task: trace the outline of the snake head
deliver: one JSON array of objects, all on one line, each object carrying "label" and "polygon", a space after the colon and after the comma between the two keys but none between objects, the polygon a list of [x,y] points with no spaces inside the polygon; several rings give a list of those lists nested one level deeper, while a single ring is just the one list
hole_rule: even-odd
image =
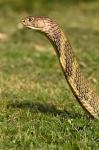
[{"label": "snake head", "polygon": [[30,17],[25,17],[27,18],[22,19],[22,23],[25,27],[30,28],[36,30],[38,30],[43,32],[44,30],[44,33],[47,29],[48,31],[51,26],[51,20],[47,17],[40,17],[34,16],[36,17],[32,16],[28,16]]}]

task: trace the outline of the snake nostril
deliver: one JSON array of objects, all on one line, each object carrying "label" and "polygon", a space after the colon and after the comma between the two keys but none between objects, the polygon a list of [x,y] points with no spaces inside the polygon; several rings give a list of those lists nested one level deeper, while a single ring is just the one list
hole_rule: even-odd
[{"label": "snake nostril", "polygon": [[24,18],[22,21],[23,25],[25,22]]}]

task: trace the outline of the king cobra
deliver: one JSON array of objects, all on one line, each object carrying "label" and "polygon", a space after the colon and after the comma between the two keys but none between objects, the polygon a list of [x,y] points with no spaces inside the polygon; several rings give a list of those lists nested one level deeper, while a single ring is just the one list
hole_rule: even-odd
[{"label": "king cobra", "polygon": [[22,18],[22,23],[25,27],[30,28],[34,30],[36,30],[44,34],[50,41],[54,47],[55,50],[59,59],[60,64],[67,82],[69,85],[72,92],[84,110],[85,110],[94,118],[95,118],[99,119],[99,98],[94,91],[90,88],[90,84],[89,83],[85,78],[82,73],[80,69],[80,66],[76,58],[70,43],[68,40],[68,39],[64,34],[64,33],[56,22],[52,20],[48,17],[36,16],[30,16],[23,19]]}]

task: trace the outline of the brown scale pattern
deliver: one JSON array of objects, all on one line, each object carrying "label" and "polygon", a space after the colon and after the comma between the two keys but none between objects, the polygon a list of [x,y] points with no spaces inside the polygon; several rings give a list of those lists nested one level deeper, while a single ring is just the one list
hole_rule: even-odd
[{"label": "brown scale pattern", "polygon": [[[59,26],[53,21],[47,17],[33,17],[32,21],[33,21],[32,23],[30,22],[29,26],[27,25],[29,22],[29,17],[27,17],[24,21],[23,19],[23,23],[26,27],[35,27],[35,23],[37,26],[38,27],[42,25],[43,24],[44,26],[42,30],[41,28],[41,32],[43,32],[48,38],[54,46],[56,53],[57,51],[58,57],[59,58],[62,68],[62,69],[64,73],[69,85],[71,88],[74,95],[80,103],[83,108],[87,110],[90,114],[92,116],[99,119],[99,97],[95,95],[97,94],[91,90],[93,89],[90,89],[90,85],[89,84],[82,74],[80,70],[79,64],[78,64],[73,52],[72,48],[69,42],[66,37],[65,37],[63,32],[61,30]],[[31,21],[31,16],[30,19]]]},{"label": "brown scale pattern", "polygon": [[65,72],[67,76],[71,76],[72,74],[72,68],[73,70],[72,65],[74,61],[74,56],[72,50],[72,48],[68,40],[67,42],[66,40],[65,45],[65,52],[66,50],[65,55],[66,60],[64,61],[66,61],[66,65]]},{"label": "brown scale pattern", "polygon": [[82,99],[84,98],[86,101],[89,99],[88,94],[88,84],[87,83],[82,75],[82,74],[79,67],[76,69],[76,72],[74,81],[76,85],[76,87],[79,92],[79,98]]},{"label": "brown scale pattern", "polygon": [[54,35],[49,38],[53,39],[54,44],[57,45],[58,51],[60,48],[60,42],[61,32],[56,24],[53,24],[51,28],[51,31],[53,34]]},{"label": "brown scale pattern", "polygon": [[[97,95],[93,92],[92,91],[90,98],[90,104],[93,108],[94,110],[98,115],[99,117],[99,105],[96,104],[99,102],[98,100],[99,100]],[[97,108],[97,109],[96,110],[96,108]]]},{"label": "brown scale pattern", "polygon": [[[88,83],[85,79],[80,70],[79,64],[75,72],[75,68],[73,68],[73,64],[75,60],[76,62],[72,47],[71,46],[68,40],[67,40],[63,38],[62,40],[64,40],[66,41],[62,43],[65,43],[64,48],[64,49],[61,49],[61,42],[60,44],[63,32],[61,32],[60,28],[56,25],[58,24],[52,24],[52,26],[50,32],[47,34],[52,35],[54,36],[50,36],[50,40],[51,39],[53,43],[54,41],[56,51],[58,51],[58,54],[61,54],[62,50],[63,51],[62,55],[65,60],[66,65],[65,70],[63,68],[63,70],[65,73],[65,75],[67,79],[67,81],[69,77],[74,78],[74,85],[70,85],[72,84],[69,82],[68,82],[70,86],[70,87],[74,88],[73,86],[77,87],[76,88],[76,89],[74,93],[76,93],[76,94],[75,95],[80,103],[83,108],[85,108],[93,117],[98,118],[99,116],[99,106],[98,108],[97,103],[96,101],[98,100],[99,103],[99,101],[95,94],[90,92],[89,84]],[[79,91],[79,95],[76,95],[78,93],[75,92],[77,91]],[[85,104],[85,103],[87,103],[86,107]],[[59,55],[58,55],[59,57],[61,56]],[[63,45],[62,47],[63,48]]]},{"label": "brown scale pattern", "polygon": [[99,110],[95,108],[99,107],[97,105],[98,98],[95,93],[91,92],[89,86],[88,82],[87,82],[81,72],[79,66],[76,70],[76,74],[74,82],[75,82],[77,90],[79,91],[79,95],[78,96],[80,100],[85,100],[88,104],[89,102],[89,105],[93,108],[94,112],[98,113],[99,115]]},{"label": "brown scale pattern", "polygon": [[48,31],[46,30],[47,35],[51,42],[55,48],[56,51],[59,56],[60,52],[60,44],[61,32],[59,28],[56,23],[53,23],[50,27],[50,34],[48,29]]}]

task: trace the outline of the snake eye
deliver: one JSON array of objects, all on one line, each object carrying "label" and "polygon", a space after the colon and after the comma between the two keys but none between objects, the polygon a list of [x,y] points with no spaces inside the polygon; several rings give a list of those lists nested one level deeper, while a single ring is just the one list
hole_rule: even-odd
[{"label": "snake eye", "polygon": [[28,18],[29,22],[33,21],[32,20],[32,18]]}]

